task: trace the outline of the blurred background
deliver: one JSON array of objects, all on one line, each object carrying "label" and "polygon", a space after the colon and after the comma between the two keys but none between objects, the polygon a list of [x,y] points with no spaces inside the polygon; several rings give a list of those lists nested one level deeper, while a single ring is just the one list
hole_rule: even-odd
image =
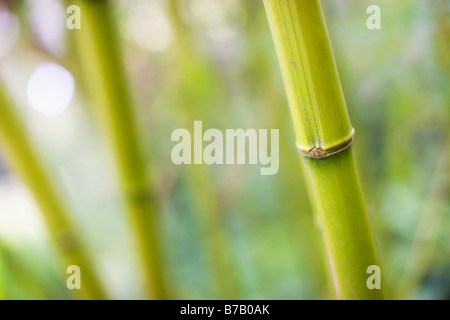
[{"label": "blurred background", "polygon": [[[327,299],[333,297],[320,237],[305,189],[284,89],[262,1],[256,0],[117,0],[112,2],[128,79],[135,104],[141,142],[160,206],[158,217],[166,282],[173,299]],[[352,123],[356,131],[355,152],[368,209],[378,243],[388,297],[406,299],[450,299],[449,171],[450,155],[450,1],[325,0],[323,4],[336,60]],[[0,0],[0,74],[18,108],[27,131],[38,148],[73,215],[74,220],[95,263],[95,268],[112,299],[140,299],[142,290],[138,262],[129,225],[120,193],[115,165],[109,145],[98,126],[85,90],[71,39],[73,31],[66,28],[66,2],[57,0]],[[28,188],[7,166],[0,147],[0,299],[73,299],[66,287],[66,269],[60,262],[38,206]],[[177,128],[193,129],[193,120],[203,120],[203,128],[280,129],[280,169],[275,176],[260,176],[258,165],[173,165],[170,156],[172,147],[171,134]],[[374,4],[381,7],[381,30],[368,30],[366,7]]]}]

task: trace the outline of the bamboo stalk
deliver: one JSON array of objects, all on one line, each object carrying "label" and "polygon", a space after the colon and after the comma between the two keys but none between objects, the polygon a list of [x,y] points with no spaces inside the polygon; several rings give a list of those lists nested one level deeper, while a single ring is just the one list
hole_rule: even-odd
[{"label": "bamboo stalk", "polygon": [[47,171],[43,162],[27,134],[24,130],[24,127],[15,111],[12,102],[0,82],[0,141],[4,156],[11,167],[29,187],[41,209],[46,224],[54,243],[61,253],[67,266],[72,265],[79,265],[81,272],[81,289],[74,291],[84,299],[105,299],[105,294],[102,289],[88,256],[83,247],[72,223],[69,212],[61,198]]},{"label": "bamboo stalk", "polygon": [[[49,300],[60,299],[61,297],[59,290],[54,291],[54,283],[47,283],[48,278],[42,277],[42,273],[39,272],[40,269],[31,261],[26,261],[20,253],[12,252],[0,239],[0,249],[3,260],[3,279],[8,280],[4,282],[4,299],[8,300],[20,298],[26,300],[30,299],[39,300]],[[26,292],[21,293],[12,288],[22,287]],[[83,274],[81,274],[81,287],[83,287]]]},{"label": "bamboo stalk", "polygon": [[[224,217],[226,216],[224,209],[219,205],[220,200],[217,194],[216,186],[212,182],[210,168],[204,165],[200,166],[196,165],[187,170],[190,183],[193,186],[192,191],[196,205],[195,210],[201,223],[203,226],[201,236],[207,252],[207,256],[212,269],[213,275],[218,291],[220,299],[238,299],[242,293],[242,285],[237,275],[236,265],[233,262],[232,253],[229,245],[230,239],[226,229]],[[180,14],[180,0],[170,0],[168,4],[168,11],[174,31],[175,41],[174,58],[180,66],[188,66],[189,70],[196,70],[204,68],[204,61],[200,61],[198,53],[195,52],[194,39],[189,31],[189,27],[182,21]],[[181,85],[177,90],[180,105],[187,105],[191,106],[198,105],[198,101],[192,97],[192,93]],[[194,75],[185,68],[181,68],[179,71],[180,78],[185,80]],[[195,112],[190,108],[186,108],[182,110],[189,119],[194,119]]]},{"label": "bamboo stalk", "polygon": [[441,233],[448,204],[448,200],[450,195],[450,184],[449,180],[450,164],[450,137],[447,137],[442,153],[438,161],[436,169],[432,177],[428,193],[424,200],[424,204],[414,236],[409,256],[405,267],[405,271],[400,280],[394,295],[394,299],[414,299],[416,296],[427,273],[431,268],[436,251],[438,237]]},{"label": "bamboo stalk", "polygon": [[1,241],[0,244],[0,300],[5,300],[6,296],[5,292],[4,279],[4,260],[3,247]]},{"label": "bamboo stalk", "polygon": [[371,265],[380,266],[372,230],[366,211],[351,145],[354,132],[350,122],[333,55],[321,4],[318,0],[263,0],[282,73],[294,124],[297,146],[301,155],[301,160],[311,201],[316,212],[326,246],[337,297],[341,299],[383,299],[383,289],[368,289],[366,282],[368,277],[367,268]]},{"label": "bamboo stalk", "polygon": [[155,200],[150,191],[145,164],[140,148],[133,106],[129,90],[127,86],[125,72],[118,42],[119,36],[115,25],[110,2],[105,0],[92,1],[88,0],[76,1],[80,7],[82,15],[82,23],[81,30],[75,30],[78,53],[88,90],[106,132],[111,140],[115,157],[123,195],[142,264],[144,273],[146,297],[156,299],[163,299],[167,298],[157,233],[156,218],[157,213]]}]

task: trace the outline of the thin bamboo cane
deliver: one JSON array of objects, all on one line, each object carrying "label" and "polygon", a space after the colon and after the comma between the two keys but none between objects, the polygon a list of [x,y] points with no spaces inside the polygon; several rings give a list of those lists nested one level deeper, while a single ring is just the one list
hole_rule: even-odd
[{"label": "thin bamboo cane", "polygon": [[[237,274],[236,267],[233,262],[232,255],[229,245],[230,240],[226,230],[223,217],[226,216],[219,204],[219,198],[215,192],[215,187],[211,179],[211,173],[208,167],[195,165],[187,171],[191,185],[194,187],[192,191],[195,199],[196,207],[195,211],[199,213],[199,218],[204,226],[204,230],[202,233],[202,241],[206,248],[209,261],[212,268],[214,279],[218,289],[220,299],[239,299],[241,292],[242,285]],[[185,25],[181,18],[179,10],[180,1],[174,0],[170,0],[168,4],[171,21],[174,28],[175,42],[175,58],[179,65],[188,65],[190,69],[196,69],[204,67],[204,61],[199,61],[199,56],[195,51],[193,38],[189,31],[189,27]],[[194,105],[199,103],[189,93],[186,88],[180,88],[178,94],[181,105]],[[195,112],[190,108],[186,108],[182,111],[192,119]],[[178,70],[182,79],[186,79],[190,76],[185,69]]]},{"label": "thin bamboo cane", "polygon": [[104,299],[105,296],[88,256],[83,247],[71,221],[69,213],[56,188],[48,174],[43,162],[27,134],[24,130],[24,127],[14,109],[10,98],[0,82],[0,142],[7,162],[29,187],[42,211],[48,229],[56,246],[61,253],[67,266],[72,265],[79,265],[81,272],[81,290],[74,290],[82,299]]},{"label": "thin bamboo cane", "polygon": [[448,201],[450,194],[450,184],[449,180],[450,164],[450,137],[448,137],[437,165],[437,167],[432,177],[428,194],[424,200],[424,204],[421,215],[418,222],[410,252],[404,272],[394,293],[394,299],[413,299],[415,298],[426,275],[432,265],[438,238],[442,231],[443,222],[446,212],[448,213]]},{"label": "thin bamboo cane", "polygon": [[126,207],[137,244],[138,252],[143,266],[146,297],[154,299],[167,299],[166,289],[164,281],[159,240],[157,235],[156,216],[156,202],[149,189],[149,179],[145,167],[145,163],[140,148],[133,106],[126,78],[118,42],[119,36],[117,32],[109,0],[82,0],[75,3],[80,6],[82,15],[81,22],[81,30],[76,30],[75,35],[79,58],[89,93],[98,111],[99,116],[112,143],[122,190],[125,200]]},{"label": "thin bamboo cane", "polygon": [[264,0],[265,7],[285,85],[294,125],[297,146],[299,150],[311,201],[316,212],[326,246],[337,297],[343,299],[383,299],[383,289],[369,289],[366,283],[369,276],[366,269],[372,265],[380,266],[378,258],[373,234],[367,214],[363,198],[351,145],[354,132],[349,120],[320,1],[316,0]]},{"label": "thin bamboo cane", "polygon": [[4,282],[4,273],[3,254],[3,248],[1,242],[0,243],[0,300],[5,300],[6,294],[5,295]]}]

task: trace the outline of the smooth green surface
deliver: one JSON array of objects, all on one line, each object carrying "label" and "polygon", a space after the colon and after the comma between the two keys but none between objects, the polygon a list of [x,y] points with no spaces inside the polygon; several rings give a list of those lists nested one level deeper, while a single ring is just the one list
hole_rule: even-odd
[{"label": "smooth green surface", "polygon": [[[294,124],[297,145],[305,152],[316,146],[326,150],[347,142],[353,134],[335,64],[320,1],[305,0],[291,1],[265,0],[264,3],[282,72]],[[321,160],[302,157],[305,179],[308,186],[311,201],[317,213],[319,223],[324,239],[336,293],[338,299],[381,299],[383,295],[382,290],[367,288],[366,281],[369,276],[366,272],[370,265],[380,266],[363,198],[351,148]]]},{"label": "smooth green surface", "polygon": [[11,167],[22,179],[30,189],[42,211],[46,224],[55,244],[63,255],[65,265],[63,265],[61,273],[65,273],[66,269],[69,265],[79,265],[81,272],[82,285],[80,290],[75,290],[74,293],[85,299],[104,299],[105,295],[98,281],[91,263],[76,233],[69,217],[69,213],[49,175],[45,166],[25,131],[24,126],[20,120],[7,93],[0,82],[0,142],[4,156]]},{"label": "smooth green surface", "polygon": [[5,298],[4,282],[3,259],[3,249],[1,243],[0,245],[0,300],[4,300]]},{"label": "smooth green surface", "polygon": [[123,194],[143,267],[144,277],[144,285],[147,297],[155,299],[166,299],[166,292],[163,275],[162,264],[157,234],[155,200],[149,189],[145,163],[139,145],[136,122],[134,118],[133,105],[131,99],[118,43],[119,39],[109,1],[92,1],[86,0],[77,2],[82,12],[82,29],[75,31],[79,56],[86,82],[86,86],[94,105],[97,109],[99,118],[103,122],[105,130],[112,143]]},{"label": "smooth green surface", "polygon": [[306,152],[313,148],[330,149],[344,143],[350,139],[353,134],[338,76],[322,10],[319,1],[284,1],[266,0],[264,3],[282,72],[291,111],[294,121],[297,145]]},{"label": "smooth green surface", "polygon": [[302,158],[302,163],[310,197],[318,217],[319,225],[324,238],[336,292],[338,298],[347,299],[379,299],[383,297],[382,290],[367,288],[366,281],[371,274],[366,273],[368,266],[375,265],[380,266],[374,240],[360,187],[352,149],[351,148],[331,157],[321,160],[306,158]]}]

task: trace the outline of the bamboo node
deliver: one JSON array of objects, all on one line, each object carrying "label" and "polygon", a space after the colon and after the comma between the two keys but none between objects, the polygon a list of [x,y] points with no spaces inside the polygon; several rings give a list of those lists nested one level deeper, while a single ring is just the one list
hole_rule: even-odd
[{"label": "bamboo node", "polygon": [[335,147],[328,149],[323,149],[319,147],[315,147],[307,151],[302,150],[302,148],[296,143],[297,148],[299,152],[301,155],[309,158],[318,159],[322,159],[341,152],[347,149],[352,145],[353,141],[353,135],[349,140]]}]

